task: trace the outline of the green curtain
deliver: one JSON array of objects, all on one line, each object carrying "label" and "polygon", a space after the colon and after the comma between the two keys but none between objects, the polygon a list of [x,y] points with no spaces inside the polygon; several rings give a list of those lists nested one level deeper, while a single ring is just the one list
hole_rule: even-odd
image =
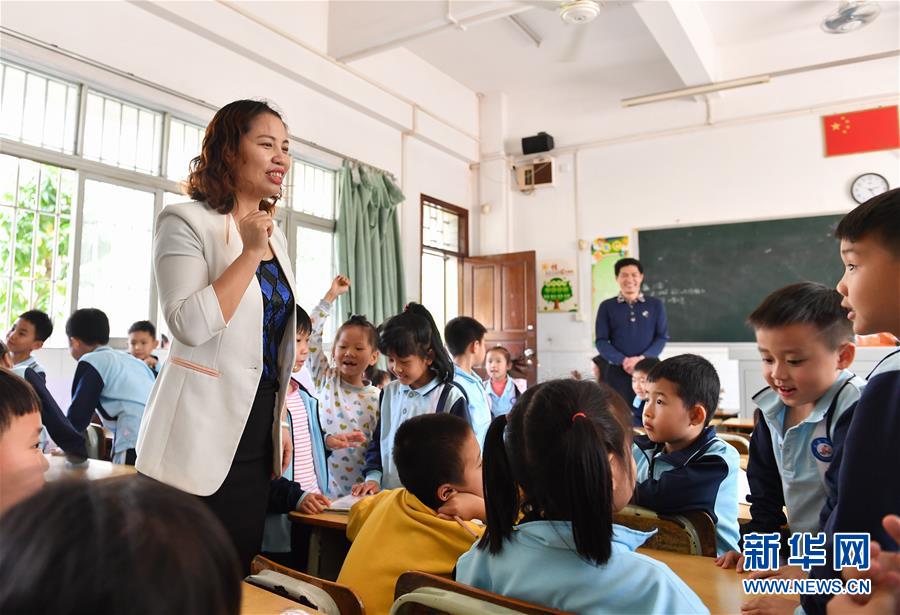
[{"label": "green curtain", "polygon": [[387,318],[401,311],[405,298],[401,248],[397,210],[405,196],[386,173],[362,166],[352,166],[346,162],[338,174],[338,192],[339,214],[337,223],[338,271],[351,279],[351,290],[338,301],[338,314],[341,322],[351,314],[362,314],[377,326]]}]

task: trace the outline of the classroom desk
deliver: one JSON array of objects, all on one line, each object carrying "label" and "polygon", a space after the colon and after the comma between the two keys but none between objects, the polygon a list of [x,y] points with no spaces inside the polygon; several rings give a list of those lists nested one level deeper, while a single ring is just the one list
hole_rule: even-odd
[{"label": "classroom desk", "polygon": [[317,611],[310,610],[299,603],[243,581],[242,586],[241,604],[240,611],[241,615],[278,615],[290,609],[292,613],[305,614],[311,614]]},{"label": "classroom desk", "polygon": [[741,454],[739,464],[741,469],[745,471],[747,470],[748,461],[749,459],[749,455]]},{"label": "classroom desk", "polygon": [[304,514],[296,511],[289,513],[289,517],[292,522],[311,527],[309,545],[307,571],[314,576],[335,582],[342,566],[351,544],[346,537],[346,529],[349,517],[348,513],[335,512],[325,512],[313,515]]},{"label": "classroom desk", "polygon": [[754,422],[753,418],[739,418],[735,417],[733,418],[726,419],[719,425],[727,431],[741,432],[742,433],[751,434],[754,428]]},{"label": "classroom desk", "polygon": [[739,523],[741,524],[749,522],[751,520],[750,509],[750,504],[743,502],[739,502],[738,507],[739,507],[738,518]]},{"label": "classroom desk", "polygon": [[113,464],[108,461],[89,459],[87,468],[74,468],[67,465],[64,456],[46,455],[50,467],[45,474],[45,479],[50,482],[66,479],[79,479],[96,480],[125,475],[136,475],[136,470],[134,466],[119,464]]},{"label": "classroom desk", "polygon": [[741,602],[745,599],[741,582],[742,574],[738,574],[734,569],[723,569],[715,566],[715,558],[695,556],[672,552],[642,548],[638,548],[638,552],[658,560],[668,565],[700,598],[713,614],[722,613],[735,614],[740,612]]}]

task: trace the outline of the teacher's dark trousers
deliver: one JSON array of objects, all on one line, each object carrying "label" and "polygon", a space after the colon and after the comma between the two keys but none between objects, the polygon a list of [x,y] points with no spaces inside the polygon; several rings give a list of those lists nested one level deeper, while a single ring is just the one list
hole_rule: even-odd
[{"label": "teacher's dark trousers", "polygon": [[272,433],[277,386],[276,382],[260,382],[249,416],[230,469],[221,487],[212,495],[202,498],[222,523],[234,543],[244,575],[248,575],[253,557],[260,552],[272,473],[272,458],[273,452]]},{"label": "teacher's dark trousers", "polygon": [[629,407],[630,407],[634,399],[635,394],[632,388],[632,376],[625,371],[621,365],[613,364],[607,362],[602,378],[615,390],[621,395]]}]

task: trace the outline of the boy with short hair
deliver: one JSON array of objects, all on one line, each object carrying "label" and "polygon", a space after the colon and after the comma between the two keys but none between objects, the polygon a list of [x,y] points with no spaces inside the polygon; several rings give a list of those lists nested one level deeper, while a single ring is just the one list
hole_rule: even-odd
[{"label": "boy with short hair", "polygon": [[739,455],[733,447],[716,437],[715,428],[708,426],[719,400],[720,382],[714,367],[705,359],[697,355],[683,354],[663,360],[648,374],[649,403],[644,407],[643,424],[646,436],[635,436],[633,450],[637,466],[635,503],[661,513],[679,513],[685,511],[702,510],[709,514],[716,526],[718,555],[737,549],[739,535],[738,524],[738,495]]},{"label": "boy with short hair", "polygon": [[146,363],[153,373],[155,378],[158,374],[158,357],[151,353],[158,347],[159,343],[156,337],[156,328],[153,323],[147,320],[142,320],[134,323],[128,328],[128,340],[129,354]]},{"label": "boy with short hair", "polygon": [[78,361],[72,385],[72,399],[67,415],[75,430],[82,432],[87,428],[95,411],[99,414],[103,426],[113,432],[113,463],[134,465],[136,458],[135,448],[144,408],[154,384],[154,375],[145,363],[128,354],[109,347],[109,322],[105,313],[95,308],[83,308],[75,311],[67,321],[66,328],[71,356]]},{"label": "boy with short hair", "polygon": [[[763,364],[763,376],[768,386],[753,397],[762,415],[751,436],[747,476],[750,489],[751,521],[741,527],[742,532],[770,533],[779,531],[787,521],[792,532],[819,532],[820,513],[832,487],[825,480],[835,452],[841,447],[856,404],[866,382],[848,370],[855,356],[852,327],[838,292],[821,284],[803,281],[772,292],[747,318],[754,330]],[[730,552],[716,561],[720,566],[743,568],[739,552]]]},{"label": "boy with short hair", "polygon": [[[61,410],[46,386],[46,374],[44,369],[31,354],[35,350],[40,349],[53,332],[52,322],[47,314],[39,310],[30,310],[20,315],[7,335],[7,343],[13,363],[10,370],[31,385],[38,397],[42,423],[49,437],[66,453],[69,461],[74,464],[82,464],[87,458],[86,446],[83,436],[75,430]],[[46,435],[42,432],[41,443],[42,450],[47,444]]]},{"label": "boy with short hair", "polygon": [[633,421],[633,425],[637,427],[642,427],[643,423],[643,410],[646,403],[649,398],[649,392],[646,386],[647,382],[647,377],[654,367],[661,362],[657,357],[646,357],[635,364],[632,375],[632,388],[635,394],[632,404]]},{"label": "boy with short hair", "polygon": [[350,587],[359,594],[369,613],[386,613],[390,610],[397,580],[404,571],[413,570],[448,576],[455,568],[457,559],[468,550],[483,530],[467,521],[474,518],[485,520],[480,448],[468,423],[462,418],[445,413],[416,416],[402,423],[397,431],[392,454],[403,488],[382,491],[355,504],[348,515],[347,536],[352,543],[337,581]]},{"label": "boy with short hair", "polygon": [[32,355],[32,352],[43,347],[44,342],[51,336],[53,329],[52,321],[47,314],[39,310],[30,310],[21,314],[16,320],[7,335],[6,341],[8,349],[12,355],[13,368],[23,371],[27,368],[31,368],[38,374],[45,378],[45,370]]},{"label": "boy with short hair", "polygon": [[484,339],[487,329],[473,317],[461,316],[451,319],[445,326],[445,340],[455,365],[454,382],[461,386],[466,394],[470,419],[479,446],[483,446],[485,437],[492,418],[489,400],[483,386],[483,381],[473,370],[474,366],[483,364],[486,353]]},{"label": "boy with short hair", "polygon": [[0,367],[0,514],[21,500],[26,498],[41,488],[44,483],[44,473],[49,465],[39,446],[39,441],[42,429],[38,398],[27,382],[7,369]]},{"label": "boy with short hair", "polygon": [[[898,551],[898,544],[884,528],[882,521],[886,515],[900,513],[900,489],[884,482],[900,464],[900,350],[896,350],[884,358],[869,375],[866,386],[857,404],[838,459],[837,492],[833,509],[823,511],[823,529],[830,539],[837,532],[869,533],[884,551]],[[836,289],[844,298],[842,305],[850,310],[848,316],[857,335],[887,332],[900,337],[900,189],[894,189],[871,199],[848,213],[838,224],[835,235],[840,241],[840,253],[846,269]],[[824,613],[830,595],[801,597],[802,607],[808,615]],[[811,578],[837,577],[837,573],[828,566],[812,568]]]}]

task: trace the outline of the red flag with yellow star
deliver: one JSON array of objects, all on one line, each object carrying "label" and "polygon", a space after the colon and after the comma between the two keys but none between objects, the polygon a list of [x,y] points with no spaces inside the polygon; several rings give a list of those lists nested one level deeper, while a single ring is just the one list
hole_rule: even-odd
[{"label": "red flag with yellow star", "polygon": [[900,121],[898,121],[898,105],[867,110],[823,116],[825,140],[825,156],[831,156],[888,149],[900,148]]}]

